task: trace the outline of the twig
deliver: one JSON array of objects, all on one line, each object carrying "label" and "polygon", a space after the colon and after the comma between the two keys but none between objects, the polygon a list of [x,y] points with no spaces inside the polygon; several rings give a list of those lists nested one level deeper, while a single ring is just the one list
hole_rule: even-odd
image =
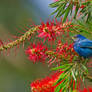
[{"label": "twig", "polygon": [[31,34],[33,34],[38,28],[38,26],[36,26],[30,29],[21,36],[21,37],[14,41],[7,43],[9,44],[1,45],[0,47],[0,51],[6,50],[10,48],[14,48],[13,47],[18,45],[23,42],[31,36]]}]

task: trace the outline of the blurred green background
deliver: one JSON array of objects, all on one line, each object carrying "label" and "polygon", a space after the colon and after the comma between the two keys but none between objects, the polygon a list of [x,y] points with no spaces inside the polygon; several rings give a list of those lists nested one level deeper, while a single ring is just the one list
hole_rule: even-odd
[{"label": "blurred green background", "polygon": [[[21,45],[20,47],[15,53],[15,51],[14,49],[11,49],[8,56],[8,52],[2,52],[0,56],[0,92],[31,92],[30,89],[30,82],[38,78],[41,78],[49,74],[49,68],[48,70],[47,65],[44,65],[40,63],[38,64],[34,64],[28,60],[24,53],[24,50]],[[20,35],[20,34],[16,29],[16,28],[24,32],[19,26],[24,27],[24,23],[26,25],[30,23],[31,24],[30,20],[31,20],[36,24],[40,24],[40,19],[43,19],[41,20],[46,21],[49,17],[50,14],[52,10],[49,7],[48,9],[48,4],[52,2],[51,0],[0,0],[0,39],[4,41],[2,42],[6,42],[9,41],[7,40],[12,38],[11,35]]]}]

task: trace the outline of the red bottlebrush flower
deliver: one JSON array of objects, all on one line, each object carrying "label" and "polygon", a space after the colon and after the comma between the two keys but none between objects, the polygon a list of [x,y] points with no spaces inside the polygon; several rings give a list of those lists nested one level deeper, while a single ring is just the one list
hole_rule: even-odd
[{"label": "red bottlebrush flower", "polygon": [[36,44],[38,45],[32,44],[31,44],[25,52],[25,53],[29,55],[29,59],[33,61],[34,63],[39,61],[44,62],[47,56],[45,53],[47,51],[47,47],[43,46],[43,44],[39,43]]},{"label": "red bottlebrush flower", "polygon": [[39,28],[38,33],[39,33],[38,37],[43,38],[46,40],[46,39],[51,40],[57,39],[56,38],[55,30],[53,30],[52,26],[53,28],[53,24],[49,24],[49,23],[48,21],[45,25],[42,21],[42,24]]},{"label": "red bottlebrush flower", "polygon": [[73,47],[73,43],[69,44],[67,42],[63,44],[63,43],[59,41],[58,46],[57,44],[56,52],[59,56],[60,58],[60,56],[67,60],[72,61],[75,55],[76,57],[77,55],[78,54],[74,51]]},{"label": "red bottlebrush flower", "polygon": [[38,37],[43,38],[45,39],[43,40],[48,40],[46,39],[50,40],[54,40],[59,36],[60,36],[64,35],[64,31],[69,32],[69,28],[68,25],[70,25],[70,22],[66,22],[65,24],[62,24],[62,18],[60,22],[56,21],[58,20],[56,18],[54,22],[54,20],[46,23],[46,25],[43,21],[41,24],[38,30]]},{"label": "red bottlebrush flower", "polygon": [[54,86],[54,84],[56,81],[57,79],[58,81],[59,75],[63,72],[59,72],[55,73],[49,77],[47,77],[43,79],[37,80],[33,82],[30,84],[32,92],[54,92],[54,88],[55,89],[57,85]]},{"label": "red bottlebrush flower", "polygon": [[81,92],[92,92],[92,87],[87,87],[89,88],[83,88],[85,89],[78,91]]},{"label": "red bottlebrush flower", "polygon": [[83,9],[85,6],[86,5],[81,5],[80,9],[81,7]]},{"label": "red bottlebrush flower", "polygon": [[60,65],[60,62],[64,60],[62,59],[68,60],[66,61],[72,62],[75,58],[75,56],[79,56],[78,55],[73,48],[73,43],[68,44],[67,42],[65,43],[60,42],[62,41],[58,41],[57,47],[55,52],[52,51],[51,53],[54,55],[51,57],[49,57],[49,59],[48,63],[50,67],[53,63],[59,64],[57,65]]}]

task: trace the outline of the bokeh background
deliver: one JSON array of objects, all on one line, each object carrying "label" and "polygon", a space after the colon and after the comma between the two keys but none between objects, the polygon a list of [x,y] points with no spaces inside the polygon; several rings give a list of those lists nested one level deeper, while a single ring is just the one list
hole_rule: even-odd
[{"label": "bokeh background", "polygon": [[[48,18],[53,18],[49,16],[53,9],[49,8],[48,5],[54,0],[0,0],[0,40],[2,40],[4,42],[8,42],[10,38],[11,40],[12,38],[11,34],[12,35],[20,36],[21,34],[18,30],[23,31],[24,32],[22,28],[21,27],[25,28],[25,25],[33,23],[30,21],[32,21],[36,24],[40,24],[40,20],[43,20],[45,23]],[[28,60],[24,53],[25,48],[24,50],[21,45],[20,48],[16,50],[14,48],[9,51],[11,52],[5,52],[1,53],[0,58],[0,92],[31,92],[30,89],[30,82],[38,78],[40,78],[44,77],[49,74],[49,70],[47,66],[48,65],[38,64],[34,64]],[[18,29],[17,31],[16,28]]]}]

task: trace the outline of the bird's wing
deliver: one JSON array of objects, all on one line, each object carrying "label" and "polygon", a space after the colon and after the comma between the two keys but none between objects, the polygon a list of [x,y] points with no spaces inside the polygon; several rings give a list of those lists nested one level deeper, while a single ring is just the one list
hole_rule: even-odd
[{"label": "bird's wing", "polygon": [[84,40],[83,40],[79,42],[79,46],[82,48],[88,48],[92,49],[92,41],[87,39],[86,39]]}]

